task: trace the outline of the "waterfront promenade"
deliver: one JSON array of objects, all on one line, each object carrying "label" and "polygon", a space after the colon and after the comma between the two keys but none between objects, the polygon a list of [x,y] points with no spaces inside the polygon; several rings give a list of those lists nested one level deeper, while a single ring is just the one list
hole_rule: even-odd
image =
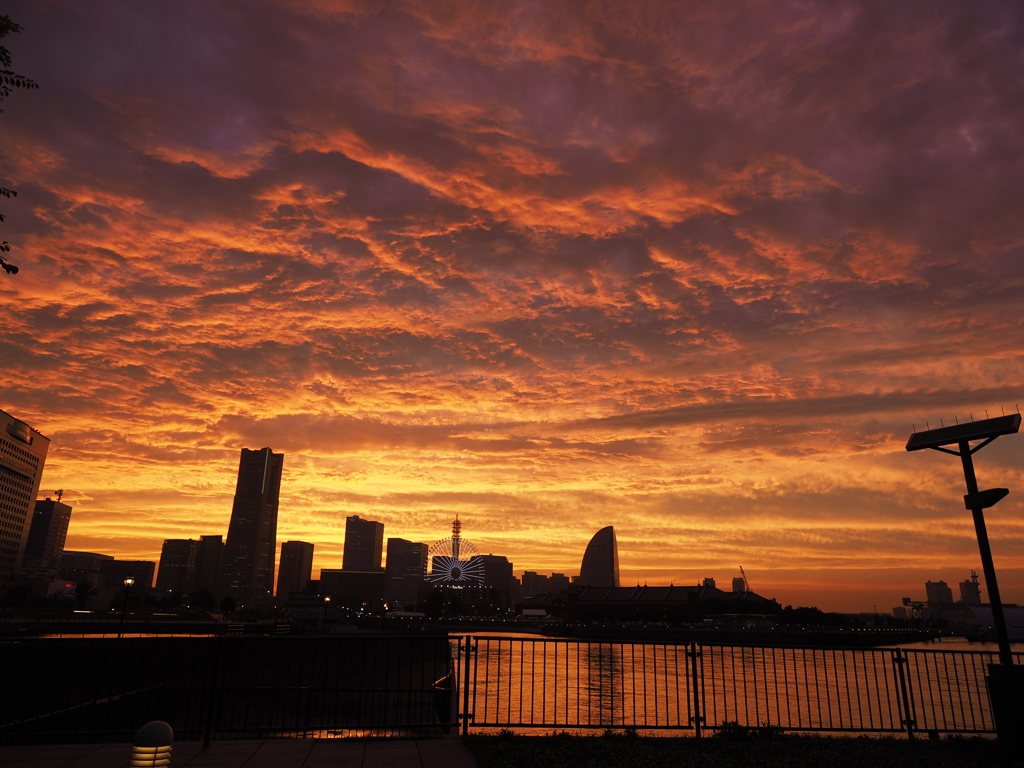
[{"label": "waterfront promenade", "polygon": [[[460,738],[410,740],[341,740],[283,739],[215,742],[204,750],[201,742],[183,742],[173,745],[171,768],[328,768],[477,768],[477,763]],[[108,744],[16,746],[0,747],[0,764],[7,768],[128,768],[132,746],[124,743]]]}]

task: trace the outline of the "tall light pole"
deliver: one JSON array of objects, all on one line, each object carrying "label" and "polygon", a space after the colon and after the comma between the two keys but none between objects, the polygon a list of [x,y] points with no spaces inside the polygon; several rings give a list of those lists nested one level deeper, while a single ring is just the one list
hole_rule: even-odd
[{"label": "tall light pole", "polygon": [[122,637],[131,586],[135,583],[135,579],[130,573],[123,581],[125,588],[125,593],[119,629],[118,638]]},{"label": "tall light pole", "polygon": [[968,493],[964,497],[965,506],[972,512],[999,651],[1000,664],[989,667],[989,684],[996,727],[1000,740],[1007,744],[1020,743],[1024,729],[1024,678],[1021,667],[1015,668],[988,537],[983,509],[993,506],[1010,492],[1005,488],[979,490],[973,463],[973,454],[1000,436],[1017,433],[1021,424],[1021,414],[1004,416],[911,434],[906,447],[907,451],[931,449],[957,456],[961,461]]},{"label": "tall light pole", "polygon": [[326,620],[327,610],[329,606],[331,599],[329,595],[324,597],[324,602],[322,616],[321,627],[321,631],[325,633],[326,631]]}]

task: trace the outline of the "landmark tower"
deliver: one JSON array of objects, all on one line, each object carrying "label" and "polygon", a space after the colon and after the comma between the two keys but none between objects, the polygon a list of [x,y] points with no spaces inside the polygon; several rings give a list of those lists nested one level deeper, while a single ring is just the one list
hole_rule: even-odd
[{"label": "landmark tower", "polygon": [[240,459],[236,489],[219,580],[217,594],[219,598],[231,596],[239,607],[248,607],[269,602],[273,594],[279,495],[283,466],[283,454],[275,454],[269,447],[259,450],[242,449]]}]

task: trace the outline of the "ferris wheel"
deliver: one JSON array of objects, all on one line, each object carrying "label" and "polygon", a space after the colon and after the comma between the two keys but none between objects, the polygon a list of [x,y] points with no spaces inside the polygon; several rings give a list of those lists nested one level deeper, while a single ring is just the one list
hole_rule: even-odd
[{"label": "ferris wheel", "polygon": [[484,571],[483,562],[479,552],[473,544],[461,538],[461,524],[457,517],[453,524],[453,536],[434,542],[428,551],[428,561],[430,565],[430,572],[426,574],[427,581],[434,584],[447,584],[459,586],[480,585],[484,580]]}]

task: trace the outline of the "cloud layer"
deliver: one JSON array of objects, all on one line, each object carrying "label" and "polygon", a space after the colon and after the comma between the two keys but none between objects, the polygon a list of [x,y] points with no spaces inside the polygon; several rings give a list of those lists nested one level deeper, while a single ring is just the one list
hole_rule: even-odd
[{"label": "cloud layer", "polygon": [[[155,558],[163,538],[225,532],[239,447],[270,447],[287,454],[279,536],[316,542],[318,567],[338,566],[346,514],[382,519],[388,535],[427,541],[442,537],[455,512],[481,550],[509,555],[518,569],[575,572],[588,536],[609,523],[619,532],[624,578],[665,582],[730,576],[739,563],[785,596],[800,572],[910,568],[959,582],[978,561],[955,460],[902,451],[912,428],[1015,408],[1022,392],[1024,32],[1021,16],[1003,3],[655,3],[319,3],[79,4],[16,1],[9,14],[26,29],[10,46],[17,68],[43,85],[6,101],[0,150],[5,185],[19,189],[3,228],[22,273],[0,283],[6,323],[0,345],[0,405],[54,438],[44,485],[66,488],[75,509],[68,546]],[[998,567],[1024,569],[1022,508],[1012,495],[989,514]],[[1020,439],[1005,438],[978,455],[982,484],[1024,488]],[[821,591],[823,607],[866,608],[870,592]],[[1012,576],[1006,598],[1024,601],[1024,584]]]}]

